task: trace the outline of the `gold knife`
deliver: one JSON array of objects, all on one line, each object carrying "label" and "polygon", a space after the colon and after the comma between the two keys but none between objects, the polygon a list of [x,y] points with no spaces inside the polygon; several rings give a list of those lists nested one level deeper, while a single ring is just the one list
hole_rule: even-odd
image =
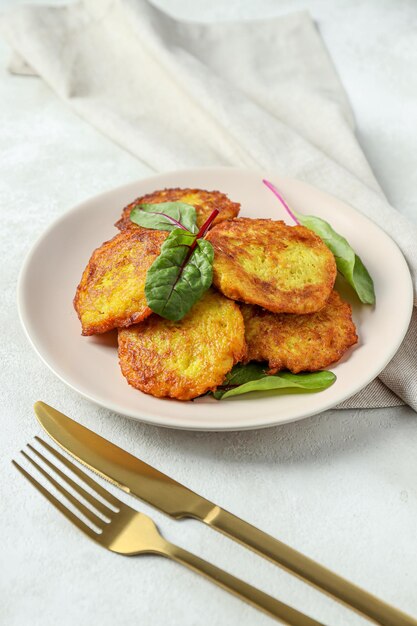
[{"label": "gold knife", "polygon": [[43,402],[35,402],[34,408],[37,418],[44,429],[54,441],[79,461],[126,492],[132,494],[163,512],[176,519],[190,517],[201,521],[279,565],[383,626],[417,626],[416,620],[346,580],[304,555],[211,502],[144,462]]}]

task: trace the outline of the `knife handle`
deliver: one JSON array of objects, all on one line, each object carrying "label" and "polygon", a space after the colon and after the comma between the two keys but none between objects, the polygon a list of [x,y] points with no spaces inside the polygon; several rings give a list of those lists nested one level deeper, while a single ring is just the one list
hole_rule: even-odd
[{"label": "knife handle", "polygon": [[269,615],[291,626],[323,626],[323,624],[309,617],[252,586],[193,554],[175,545],[164,541],[164,547],[161,553],[165,556],[179,563],[204,576],[214,583]]},{"label": "knife handle", "polygon": [[346,604],[382,626],[417,626],[417,620],[388,604],[343,578],[306,556],[246,522],[236,516],[214,505],[212,511],[200,520],[208,525],[256,552]]}]

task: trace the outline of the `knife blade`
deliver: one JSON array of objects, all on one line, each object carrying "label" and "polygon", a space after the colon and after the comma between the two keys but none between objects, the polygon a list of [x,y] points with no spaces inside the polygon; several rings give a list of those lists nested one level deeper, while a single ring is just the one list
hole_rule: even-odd
[{"label": "knife blade", "polygon": [[276,539],[194,492],[173,479],[43,402],[39,401],[33,406],[39,422],[49,436],[60,446],[79,461],[123,490],[139,498],[175,519],[189,517],[201,521],[296,575],[383,626],[417,626],[416,620],[336,574],[313,560]]}]

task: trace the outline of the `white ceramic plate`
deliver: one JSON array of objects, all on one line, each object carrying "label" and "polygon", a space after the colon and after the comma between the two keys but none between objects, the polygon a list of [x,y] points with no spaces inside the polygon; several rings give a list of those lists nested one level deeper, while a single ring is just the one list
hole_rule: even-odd
[{"label": "white ceramic plate", "polygon": [[226,168],[204,168],[157,175],[108,192],[87,201],[67,212],[49,228],[33,247],[22,268],[18,289],[18,303],[21,320],[28,337],[38,354],[56,375],[72,388],[91,400],[118,413],[140,420],[167,427],[204,430],[235,430],[264,427],[297,420],[331,408],[360,390],[379,374],[397,350],[408,328],[412,309],[412,285],[407,265],[399,249],[381,229],[348,205],[302,182],[268,175],[296,210],[324,218],[348,239],[367,267],[375,282],[377,305],[373,307],[361,305],[352,291],[346,288],[343,294],[352,304],[360,341],[332,370],[337,374],[337,381],[331,388],[317,394],[278,396],[250,394],[218,402],[208,397],[192,402],[182,402],[148,396],[128,386],[118,367],[116,332],[89,338],[81,336],[79,322],[72,305],[73,296],[83,270],[93,250],[118,232],[113,226],[123,207],[136,197],[163,187],[194,187],[220,190],[242,205],[241,216],[287,219],[277,200],[262,183],[262,173]]}]

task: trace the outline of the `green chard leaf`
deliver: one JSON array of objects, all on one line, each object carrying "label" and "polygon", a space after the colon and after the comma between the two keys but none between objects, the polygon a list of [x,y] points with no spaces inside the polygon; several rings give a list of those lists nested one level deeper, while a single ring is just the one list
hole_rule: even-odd
[{"label": "green chard leaf", "polygon": [[245,365],[240,364],[236,365],[226,377],[222,385],[213,394],[216,399],[224,399],[243,394],[255,391],[275,391],[278,393],[310,393],[325,390],[335,382],[336,378],[335,374],[329,371],[320,371],[312,373],[293,374],[288,372],[282,372],[272,375],[266,374],[266,364],[251,362]]},{"label": "green chard leaf", "polygon": [[331,251],[335,257],[337,267],[339,271],[355,291],[362,303],[371,304],[375,303],[375,294],[373,281],[369,273],[361,260],[356,254],[346,239],[340,235],[325,221],[317,217],[303,215],[297,212],[293,211],[296,217],[300,223],[314,232],[320,237]]},{"label": "green chard leaf", "polygon": [[232,369],[226,376],[222,384],[212,395],[219,400],[226,392],[230,388],[239,386],[248,382],[258,380],[267,376],[267,371],[268,367],[267,364],[253,361],[246,364],[238,363]]},{"label": "green chard leaf", "polygon": [[166,202],[154,204],[139,204],[134,207],[130,214],[131,221],[140,226],[151,229],[171,231],[178,228],[184,229],[196,234],[198,230],[196,223],[196,211],[193,206],[182,202]]},{"label": "green chard leaf", "polygon": [[167,319],[174,321],[180,320],[202,296],[212,283],[214,250],[209,242],[187,231],[178,228],[172,231],[161,247],[161,252],[147,272],[145,287],[145,293],[148,305],[154,312]]},{"label": "green chard leaf", "polygon": [[356,254],[346,239],[340,235],[325,221],[316,217],[303,215],[291,209],[279,191],[272,182],[265,179],[262,181],[272,192],[277,198],[290,217],[297,223],[301,224],[316,233],[324,242],[331,251],[335,257],[337,268],[342,275],[355,291],[362,303],[371,304],[375,303],[375,296],[373,280],[360,258]]}]

